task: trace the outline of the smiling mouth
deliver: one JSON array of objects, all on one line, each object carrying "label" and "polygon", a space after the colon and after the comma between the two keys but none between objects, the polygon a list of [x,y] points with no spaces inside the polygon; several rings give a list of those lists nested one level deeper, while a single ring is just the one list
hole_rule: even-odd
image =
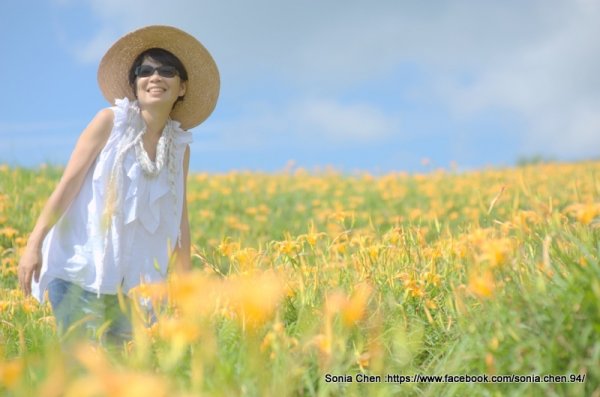
[{"label": "smiling mouth", "polygon": [[153,93],[161,93],[166,91],[165,89],[156,87],[155,88],[151,88],[147,90],[148,92]]}]

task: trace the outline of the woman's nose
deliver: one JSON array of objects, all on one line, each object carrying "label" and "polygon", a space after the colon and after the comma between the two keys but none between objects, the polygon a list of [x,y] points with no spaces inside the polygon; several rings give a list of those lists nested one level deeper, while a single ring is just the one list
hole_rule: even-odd
[{"label": "woman's nose", "polygon": [[150,77],[151,82],[152,81],[154,80],[158,80],[162,79],[162,78],[159,73],[158,70],[154,70],[154,71]]}]

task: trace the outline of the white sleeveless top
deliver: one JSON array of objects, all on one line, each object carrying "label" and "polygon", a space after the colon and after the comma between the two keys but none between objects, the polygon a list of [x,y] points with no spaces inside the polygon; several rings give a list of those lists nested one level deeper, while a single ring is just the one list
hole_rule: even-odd
[{"label": "white sleeveless top", "polygon": [[[183,204],[184,183],[183,160],[186,147],[192,140],[192,134],[181,129],[178,122],[169,120],[173,138],[168,159],[171,164],[166,164],[155,177],[147,176],[136,159],[136,148],[130,147],[124,154],[122,160],[117,159],[120,146],[126,137],[129,118],[136,105],[124,99],[116,101],[116,106],[112,107],[114,114],[113,128],[106,144],[90,168],[80,190],[67,210],[46,236],[42,249],[43,261],[39,283],[32,281],[32,295],[41,302],[48,285],[55,277],[72,282],[86,290],[100,294],[115,294],[120,290],[125,293],[141,283],[157,282],[165,279],[171,251],[178,242]],[[120,207],[110,218],[110,227],[104,219],[109,182],[114,183],[111,177],[115,163],[121,170]]]}]

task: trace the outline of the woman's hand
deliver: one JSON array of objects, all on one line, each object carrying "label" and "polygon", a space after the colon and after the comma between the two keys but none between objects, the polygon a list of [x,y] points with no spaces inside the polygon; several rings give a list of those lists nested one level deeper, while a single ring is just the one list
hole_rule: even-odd
[{"label": "woman's hand", "polygon": [[20,288],[25,294],[27,296],[31,294],[31,287],[32,277],[37,282],[39,282],[40,271],[42,266],[42,257],[41,248],[34,248],[30,246],[27,246],[19,262],[17,271]]}]

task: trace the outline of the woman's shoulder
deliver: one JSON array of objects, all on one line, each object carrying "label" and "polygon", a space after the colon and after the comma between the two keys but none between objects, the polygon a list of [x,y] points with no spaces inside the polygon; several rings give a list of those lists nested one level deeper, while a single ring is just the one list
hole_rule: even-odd
[{"label": "woman's shoulder", "polygon": [[113,111],[112,108],[108,107],[102,109],[98,111],[95,117],[98,122],[102,125],[106,127],[111,127],[114,121],[114,116],[115,116]]},{"label": "woman's shoulder", "polygon": [[173,136],[175,144],[179,146],[187,146],[193,142],[193,137],[192,132],[182,129],[179,122],[175,120],[171,120],[173,131]]},{"label": "woman's shoulder", "polygon": [[96,127],[95,129],[100,136],[102,136],[102,140],[105,142],[111,134],[111,132],[113,129],[115,118],[115,116],[111,108],[104,108],[99,110],[94,118],[93,123]]},{"label": "woman's shoulder", "polygon": [[78,153],[83,153],[85,157],[90,157],[94,158],[96,154],[100,152],[107,142],[111,133],[113,121],[113,115],[109,108],[105,108],[97,112],[97,113],[81,133],[75,150]]},{"label": "woman's shoulder", "polygon": [[89,134],[93,136],[95,135],[107,137],[112,129],[113,124],[114,120],[114,115],[110,108],[103,108],[97,112],[86,130]]},{"label": "woman's shoulder", "polygon": [[122,115],[112,107],[107,107],[99,110],[90,124],[90,137],[97,143],[101,145],[103,151],[115,145],[115,142],[118,141],[118,133],[114,132],[120,128],[115,128],[120,124],[122,124]]}]

